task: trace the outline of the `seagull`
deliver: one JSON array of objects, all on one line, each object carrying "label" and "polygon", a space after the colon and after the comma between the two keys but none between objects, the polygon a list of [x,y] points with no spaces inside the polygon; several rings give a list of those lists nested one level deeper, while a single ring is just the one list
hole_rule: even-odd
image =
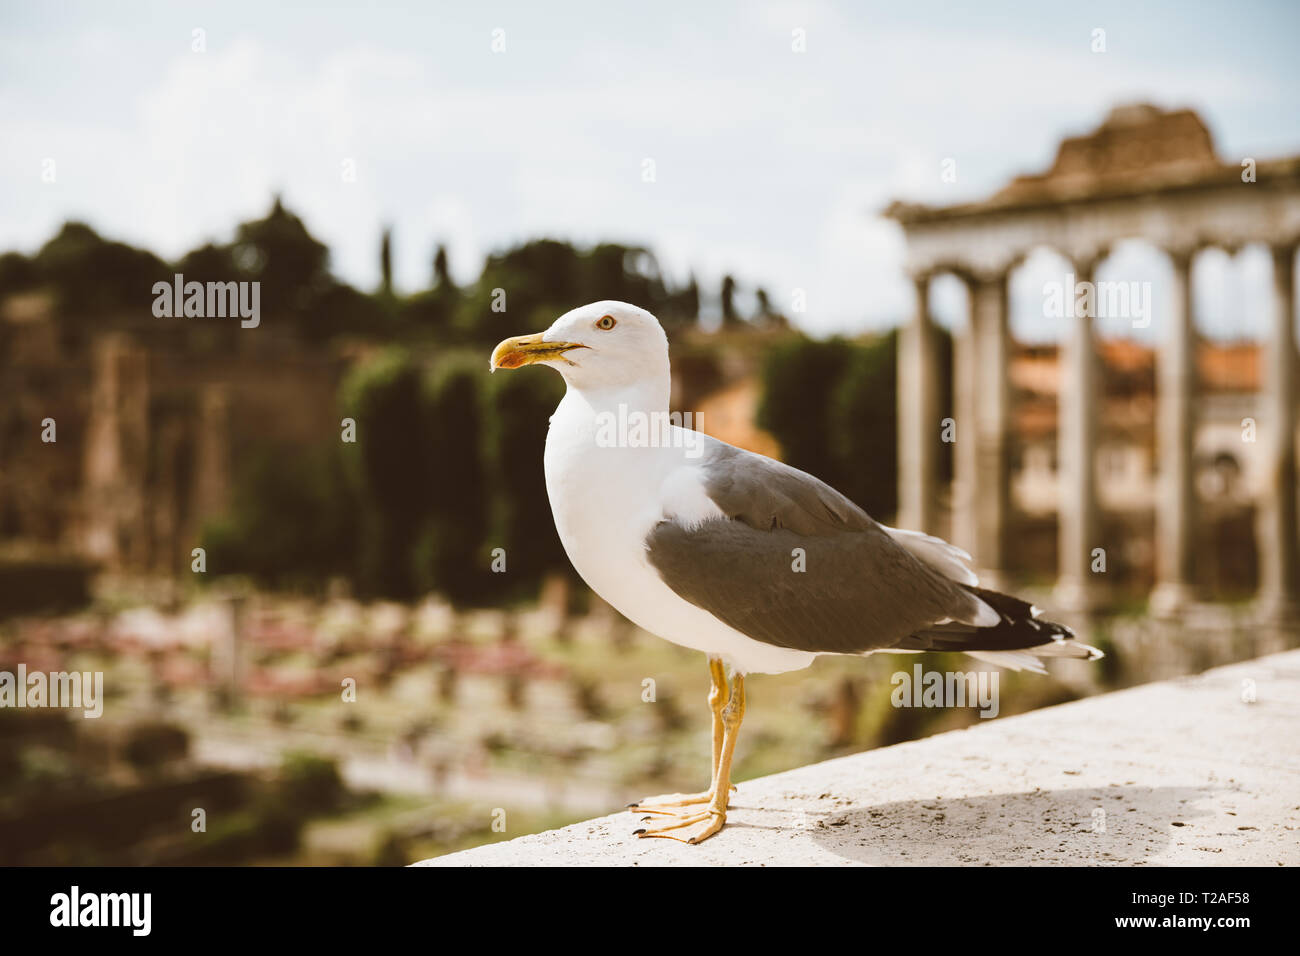
[{"label": "seagull", "polygon": [[932,535],[884,526],[839,492],[810,474],[678,425],[669,414],[670,368],[667,336],[653,314],[629,303],[600,301],[571,310],[540,333],[505,339],[492,351],[490,370],[547,364],[562,375],[567,390],[550,421],[543,457],[546,486],[557,532],[576,571],[597,594],[637,626],[663,639],[707,654],[712,722],[712,777],[708,790],[649,797],[628,806],[648,824],[634,834],[697,844],[723,829],[730,794],[732,757],[745,708],[745,676],[806,669],[819,654],[864,655],[881,652],[960,651],[1007,668],[1045,673],[1040,657],[1098,659],[1102,653],[1073,639],[1070,629],[1041,618],[1038,609],[1019,599],[980,587],[968,553]]}]

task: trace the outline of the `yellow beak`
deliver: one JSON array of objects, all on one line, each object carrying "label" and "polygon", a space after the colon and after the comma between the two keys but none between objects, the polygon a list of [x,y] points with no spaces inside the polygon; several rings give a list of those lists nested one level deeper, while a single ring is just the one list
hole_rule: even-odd
[{"label": "yellow beak", "polygon": [[530,335],[514,337],[505,340],[498,344],[493,351],[490,362],[490,370],[519,368],[524,365],[547,361],[559,358],[564,360],[564,353],[573,349],[588,347],[577,343],[557,341],[542,341],[543,332]]}]

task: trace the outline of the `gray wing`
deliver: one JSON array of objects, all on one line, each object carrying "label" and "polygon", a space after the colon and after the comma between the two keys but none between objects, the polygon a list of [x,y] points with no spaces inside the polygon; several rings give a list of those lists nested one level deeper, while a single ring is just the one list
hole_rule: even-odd
[{"label": "gray wing", "polygon": [[[762,456],[710,440],[702,463],[706,493],[726,516],[691,527],[669,518],[658,523],[646,537],[648,560],[676,594],[752,638],[773,645],[814,652],[855,653],[897,646],[910,636],[950,621],[974,623],[992,612],[969,591],[916,558],[858,506],[815,477]],[[796,570],[796,549],[803,549],[803,571]]]}]

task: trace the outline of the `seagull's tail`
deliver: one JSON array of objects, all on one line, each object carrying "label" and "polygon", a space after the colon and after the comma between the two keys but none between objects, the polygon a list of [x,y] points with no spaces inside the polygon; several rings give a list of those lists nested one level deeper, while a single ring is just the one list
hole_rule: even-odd
[{"label": "seagull's tail", "polygon": [[962,586],[998,613],[997,623],[982,627],[953,621],[914,634],[898,645],[898,649],[962,652],[987,662],[1012,669],[1046,673],[1039,658],[1056,657],[1096,660],[1104,655],[1096,648],[1079,642],[1068,627],[1042,618],[1039,609],[1016,597],[970,585]]}]

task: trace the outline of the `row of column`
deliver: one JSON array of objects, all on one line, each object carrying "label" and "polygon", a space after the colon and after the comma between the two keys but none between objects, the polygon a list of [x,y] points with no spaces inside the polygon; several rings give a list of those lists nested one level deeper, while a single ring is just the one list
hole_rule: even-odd
[{"label": "row of column", "polygon": [[[1007,373],[1010,351],[1007,274],[969,280],[970,318],[958,335],[954,355],[954,451],[955,465],[953,535],[955,542],[970,551],[986,585],[995,587],[1005,565],[1004,551],[1010,511],[1010,385]],[[937,333],[929,307],[929,274],[914,277],[918,307],[914,319],[900,330],[898,380],[899,526],[939,535],[937,462],[944,426],[939,413]]]},{"label": "row of column", "polygon": [[[1010,504],[1011,396],[1008,369],[1010,354],[1008,272],[992,275],[967,275],[969,315],[954,344],[955,464],[953,538],[971,552],[985,585],[998,588],[1005,576]],[[1174,271],[1169,329],[1158,354],[1157,429],[1159,488],[1156,519],[1157,583],[1152,596],[1152,612],[1173,615],[1194,599],[1195,496],[1194,469],[1196,346],[1191,287],[1192,249],[1170,251]],[[1296,406],[1296,340],[1294,328],[1294,244],[1274,248],[1274,297],[1259,425],[1266,456],[1266,486],[1257,506],[1261,581],[1258,607],[1267,620],[1295,621],[1300,612],[1300,531],[1297,527]],[[1076,315],[1062,340],[1058,416],[1059,506],[1058,603],[1063,609],[1087,613],[1106,603],[1105,575],[1098,572],[1097,548],[1104,548],[1097,491],[1095,456],[1099,438],[1098,415],[1104,392],[1093,317]],[[915,276],[917,312],[900,333],[898,380],[899,464],[899,525],[937,535],[937,461],[941,435],[936,332],[929,304],[929,274]],[[1101,254],[1075,262],[1075,281],[1092,282]]]}]

